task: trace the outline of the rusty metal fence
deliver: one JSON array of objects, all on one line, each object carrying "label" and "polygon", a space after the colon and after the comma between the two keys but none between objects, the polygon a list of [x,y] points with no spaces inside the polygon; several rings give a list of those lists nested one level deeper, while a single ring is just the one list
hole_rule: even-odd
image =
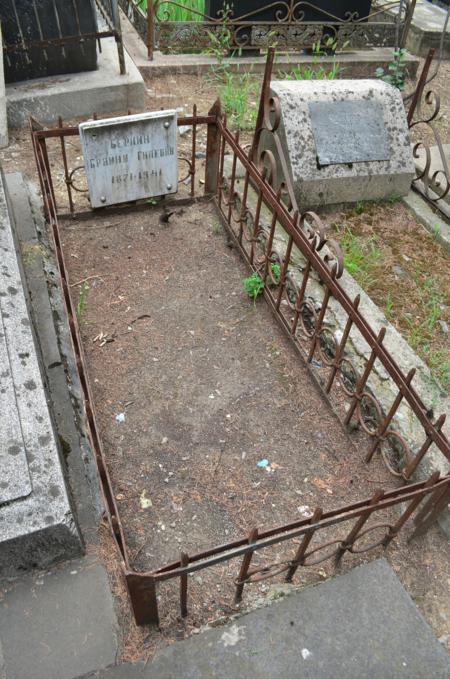
[{"label": "rusty metal fence", "polygon": [[[230,237],[251,270],[258,273],[265,283],[263,294],[277,321],[318,377],[314,363],[320,363],[319,382],[330,400],[334,393],[347,404],[345,423],[356,422],[371,440],[364,456],[368,463],[377,455],[383,461],[399,480],[408,481],[432,446],[446,464],[450,459],[450,444],[442,429],[446,415],[435,417],[413,388],[413,370],[406,376],[384,345],[385,328],[376,333],[359,310],[359,298],[351,299],[339,282],[343,259],[337,244],[326,240],[324,228],[317,215],[290,209],[287,189],[274,187],[272,167],[264,150],[254,145],[249,152],[240,145],[238,136],[229,131],[218,101],[207,116],[194,115],[178,118],[178,124],[192,126],[191,148],[182,155],[188,170],[183,178],[187,201],[214,196],[217,208]],[[76,362],[82,389],[91,444],[95,453],[109,522],[119,553],[137,624],[158,624],[160,606],[168,605],[156,590],[170,579],[179,583],[179,609],[182,616],[188,613],[188,574],[206,569],[214,575],[217,564],[228,564],[236,603],[241,600],[245,586],[265,578],[281,576],[290,582],[298,569],[330,560],[338,564],[344,555],[355,555],[380,547],[385,549],[408,524],[416,526],[408,534],[412,539],[427,529],[450,502],[450,476],[436,473],[427,480],[371,494],[368,499],[326,511],[317,506],[312,517],[270,529],[256,526],[243,538],[196,554],[181,553],[179,560],[150,572],[136,572],[129,553],[95,417],[95,408],[85,365],[83,349],[74,303],[71,297],[58,223],[62,210],[57,204],[49,147],[61,156],[70,214],[76,214],[79,186],[74,180],[74,171],[83,172],[79,165],[72,170],[68,147],[80,134],[77,126],[64,126],[61,120],[57,128],[47,129],[31,119],[32,138],[46,216],[52,234]],[[382,366],[390,381],[397,386],[397,395],[386,410],[368,384],[377,363]],[[413,450],[395,425],[399,411],[404,405],[422,433],[422,443]],[[277,104],[268,97],[268,70],[264,82],[258,125],[277,132]],[[196,149],[198,127],[207,127],[207,146],[204,175],[200,172]],[[360,366],[352,359],[350,338],[355,331],[366,344],[368,354]],[[328,330],[327,317],[333,307],[346,318],[344,330],[339,339]],[[313,299],[308,290],[312,278],[321,285],[321,299]],[[148,204],[114,208],[120,210],[152,210]],[[300,277],[296,252],[304,258]],[[273,264],[278,264],[278,275],[274,274]]]},{"label": "rusty metal fence", "polygon": [[260,3],[257,9],[250,8],[239,11],[239,4],[214,2],[197,3],[180,0],[119,0],[121,6],[147,46],[149,58],[152,59],[155,50],[172,53],[211,50],[214,43],[226,46],[231,50],[266,49],[271,46],[276,46],[280,49],[305,49],[326,39],[336,48],[347,46],[354,48],[381,46],[402,47],[405,43],[416,0],[381,0],[357,4],[352,2],[346,3],[307,2],[294,0]]},{"label": "rusty metal fence", "polygon": [[430,49],[424,65],[415,90],[405,98],[405,102],[409,102],[407,118],[413,141],[413,153],[416,165],[416,176],[412,184],[413,188],[421,194],[431,205],[439,210],[446,218],[450,220],[450,156],[447,145],[442,143],[442,125],[450,125],[445,116],[441,116],[441,102],[439,94],[432,89],[431,83],[436,77],[439,71],[443,56],[444,43],[450,19],[450,9],[449,7],[442,28],[438,56],[434,62],[435,49]]},{"label": "rusty metal fence", "polygon": [[50,4],[50,14],[45,16],[39,11],[35,2],[29,4],[33,6],[27,10],[34,19],[34,27],[32,31],[16,0],[10,0],[10,6],[4,20],[8,25],[8,33],[12,36],[9,42],[3,32],[3,48],[6,68],[13,53],[21,54],[24,61],[31,64],[37,53],[44,62],[48,61],[50,57],[49,51],[59,49],[63,52],[74,45],[79,45],[82,49],[92,41],[97,41],[101,51],[101,39],[113,37],[116,42],[120,74],[125,74],[125,63],[124,52],[118,7],[118,0],[95,0],[95,4],[102,16],[105,26],[99,30],[86,29],[87,21],[77,0],[71,0],[65,11],[70,10],[76,29],[73,33],[68,34],[64,27],[64,22],[56,1],[52,0]]}]

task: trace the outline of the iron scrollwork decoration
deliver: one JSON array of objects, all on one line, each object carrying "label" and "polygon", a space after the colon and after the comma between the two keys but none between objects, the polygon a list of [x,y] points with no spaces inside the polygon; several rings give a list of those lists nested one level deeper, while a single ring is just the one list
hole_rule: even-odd
[{"label": "iron scrollwork decoration", "polygon": [[428,88],[429,83],[437,76],[442,59],[444,39],[450,16],[450,7],[443,26],[440,43],[438,62],[431,77],[429,73],[435,52],[434,48],[430,50],[424,65],[416,90],[404,100],[411,100],[408,115],[408,123],[413,137],[413,155],[416,162],[416,176],[413,182],[413,187],[421,193],[448,218],[450,217],[450,207],[448,200],[450,189],[450,175],[449,160],[440,135],[439,126],[441,102],[439,94]]},{"label": "iron scrollwork decoration", "polygon": [[[163,52],[179,52],[206,49],[211,46],[211,33],[219,37],[224,30],[228,31],[231,49],[246,49],[265,48],[276,45],[282,48],[305,49],[321,41],[325,35],[337,49],[347,45],[353,48],[372,46],[401,46],[410,15],[411,0],[377,1],[372,3],[373,7],[361,15],[358,11],[328,11],[315,2],[307,2],[303,0],[275,0],[257,9],[237,15],[232,5],[228,10],[221,9],[213,16],[186,4],[181,0],[149,0],[154,36],[149,36],[155,47]],[[182,10],[189,20],[173,21],[173,10]],[[133,5],[132,16],[136,10],[136,0],[121,0],[121,4]]]}]

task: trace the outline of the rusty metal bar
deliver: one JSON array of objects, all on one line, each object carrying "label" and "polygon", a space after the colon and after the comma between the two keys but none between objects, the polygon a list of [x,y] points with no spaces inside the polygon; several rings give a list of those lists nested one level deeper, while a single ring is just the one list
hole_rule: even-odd
[{"label": "rusty metal bar", "polygon": [[[207,122],[207,143],[206,156],[205,179],[205,194],[215,194],[218,187],[219,155],[221,143],[221,136],[216,121],[221,115],[221,105],[218,98],[213,105],[209,112],[209,119]],[[202,122],[199,118],[198,123]]]},{"label": "rusty metal bar", "polygon": [[407,123],[409,128],[411,125],[415,111],[423,93],[424,88],[426,84],[429,71],[435,52],[435,48],[430,48],[422,69],[421,74],[408,111],[407,116]]},{"label": "rusty metal bar", "polygon": [[[423,499],[422,497],[418,496],[411,501],[394,526],[390,527],[388,535],[385,538],[383,542],[384,547],[387,547],[390,542],[394,539],[408,519],[411,517]],[[428,480],[426,483],[426,487],[431,487],[439,480],[440,472],[435,472]]]},{"label": "rusty metal bar", "polygon": [[195,192],[196,163],[196,150],[197,128],[197,105],[195,104],[193,105],[192,128],[192,143],[191,166],[190,170],[191,176],[191,189],[190,194],[193,199]]},{"label": "rusty metal bar", "polygon": [[[246,578],[251,562],[253,555],[253,551],[248,551],[244,556],[240,569],[236,587],[235,597],[234,600],[237,605],[241,601]],[[258,538],[258,529],[254,528],[250,533],[248,539],[248,544],[250,545],[254,543]]]},{"label": "rusty metal bar", "polygon": [[[373,348],[365,369],[356,386],[355,393],[344,421],[348,425],[357,406],[357,405],[363,394],[363,391],[374,364],[377,357],[375,348]],[[378,334],[377,340],[377,344],[381,345],[384,339],[386,333],[386,329],[384,326]]]},{"label": "rusty metal bar", "polygon": [[154,36],[155,32],[154,21],[154,4],[153,0],[147,0],[147,51],[149,60],[153,60],[154,50]]},{"label": "rusty metal bar", "polygon": [[[231,175],[229,195],[228,206],[228,222],[232,221],[231,220],[234,201],[234,193],[236,170],[237,162],[237,158],[236,154],[233,154],[232,168]],[[239,131],[237,131],[235,135],[235,143],[238,144],[239,142]]]},{"label": "rusty metal bar", "polygon": [[[373,442],[366,456],[365,460],[368,464],[370,462],[390,424],[400,404],[404,397],[403,393],[399,391],[390,409],[378,431],[373,435],[375,440]],[[413,378],[416,372],[416,368],[410,370],[406,378],[407,384],[411,384]]]},{"label": "rusty metal bar", "polygon": [[367,508],[359,517],[355,524],[348,535],[341,543],[337,550],[335,558],[336,563],[339,563],[344,553],[349,549],[351,549],[361,530],[364,525],[370,517],[379,501],[384,497],[384,493],[381,489],[377,489],[371,499]]},{"label": "rusty metal bar", "polygon": [[[74,206],[72,196],[72,192],[69,174],[68,167],[66,150],[65,145],[65,136],[61,134],[60,139],[61,147],[61,151],[63,159],[64,170],[65,182],[67,190],[69,203],[69,209],[72,214],[74,211]],[[58,119],[58,124],[60,128],[63,128],[63,121],[60,115]]]},{"label": "rusty metal bar", "polygon": [[126,572],[125,576],[127,587],[132,605],[135,618],[137,625],[150,625],[159,626],[159,621],[158,604],[156,592],[156,580],[151,576],[145,576],[132,572]]},{"label": "rusty metal bar", "polygon": [[[315,531],[312,528],[305,533],[303,539],[289,568],[285,577],[285,582],[291,582],[299,566],[302,565],[305,553],[314,535]],[[322,508],[316,508],[310,520],[310,524],[316,524],[321,520],[323,513]]]},{"label": "rusty metal bar", "polygon": [[[263,200],[263,188],[261,187],[259,191],[256,205],[252,236],[251,240],[250,259],[250,263],[253,264],[254,257],[255,253],[255,245],[257,241],[257,237],[260,225],[260,217]],[[267,173],[267,168],[263,168],[263,172],[262,174],[264,181]]]},{"label": "rusty metal bar", "polygon": [[[180,575],[180,609],[181,617],[187,617],[188,614],[187,603],[188,577],[186,573],[185,575]],[[189,563],[189,556],[185,553],[181,553],[180,558],[180,563],[182,567],[187,567]]]},{"label": "rusty metal bar", "polygon": [[[285,254],[280,276],[280,284],[278,296],[276,303],[276,308],[278,312],[280,307],[285,286],[287,270],[290,262],[290,258],[293,244],[293,237],[289,235],[289,238]],[[298,211],[294,217],[294,224],[298,219]]]},{"label": "rusty metal bar", "polygon": [[[354,322],[352,318],[348,317],[342,338],[338,348],[336,354],[331,371],[327,384],[325,387],[325,392],[329,393],[333,384],[336,375],[339,369],[340,362],[342,358],[349,335]],[[353,304],[355,311],[358,309],[360,301],[360,295],[358,294],[355,298]]]},{"label": "rusty metal bar", "polygon": [[270,86],[275,56],[275,49],[271,46],[268,51],[266,60],[261,93],[253,140],[248,157],[250,161],[254,162],[264,118],[264,114],[270,93]]},{"label": "rusty metal bar", "polygon": [[319,316],[316,323],[313,336],[311,339],[311,344],[307,360],[308,363],[311,362],[315,352],[318,337],[322,329],[323,322],[328,306],[331,294],[331,291],[327,285],[325,288],[325,294],[322,303],[320,311]]},{"label": "rusty metal bar", "polygon": [[[428,433],[425,441],[421,448],[410,463],[403,472],[404,479],[409,479],[418,466],[433,442],[433,438]],[[438,419],[435,425],[436,431],[441,431],[444,424],[446,420],[446,415],[442,414]]]}]

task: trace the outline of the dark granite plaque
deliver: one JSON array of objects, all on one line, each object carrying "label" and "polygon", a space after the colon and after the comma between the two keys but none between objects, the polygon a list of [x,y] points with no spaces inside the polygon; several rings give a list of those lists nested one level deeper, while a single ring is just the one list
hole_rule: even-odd
[{"label": "dark granite plaque", "polygon": [[384,122],[383,109],[380,103],[372,101],[338,101],[336,102],[314,102],[309,104],[309,110],[319,165],[323,166],[335,164],[347,164],[368,161],[378,161],[389,160],[390,156],[388,137]]}]

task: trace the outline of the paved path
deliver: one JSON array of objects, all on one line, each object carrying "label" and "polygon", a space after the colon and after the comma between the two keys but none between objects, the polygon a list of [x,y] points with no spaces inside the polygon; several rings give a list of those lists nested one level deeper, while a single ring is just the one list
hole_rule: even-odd
[{"label": "paved path", "polygon": [[239,679],[246,677],[253,679],[266,679],[298,677],[304,679],[442,679],[450,677],[450,659],[431,631],[386,561],[382,559],[355,569],[344,575],[314,587],[309,587],[271,605],[241,617],[228,626],[211,629],[202,634],[171,646],[158,653],[153,662],[146,665],[123,665],[89,676],[104,679],[168,679],[174,677],[185,679]]}]

